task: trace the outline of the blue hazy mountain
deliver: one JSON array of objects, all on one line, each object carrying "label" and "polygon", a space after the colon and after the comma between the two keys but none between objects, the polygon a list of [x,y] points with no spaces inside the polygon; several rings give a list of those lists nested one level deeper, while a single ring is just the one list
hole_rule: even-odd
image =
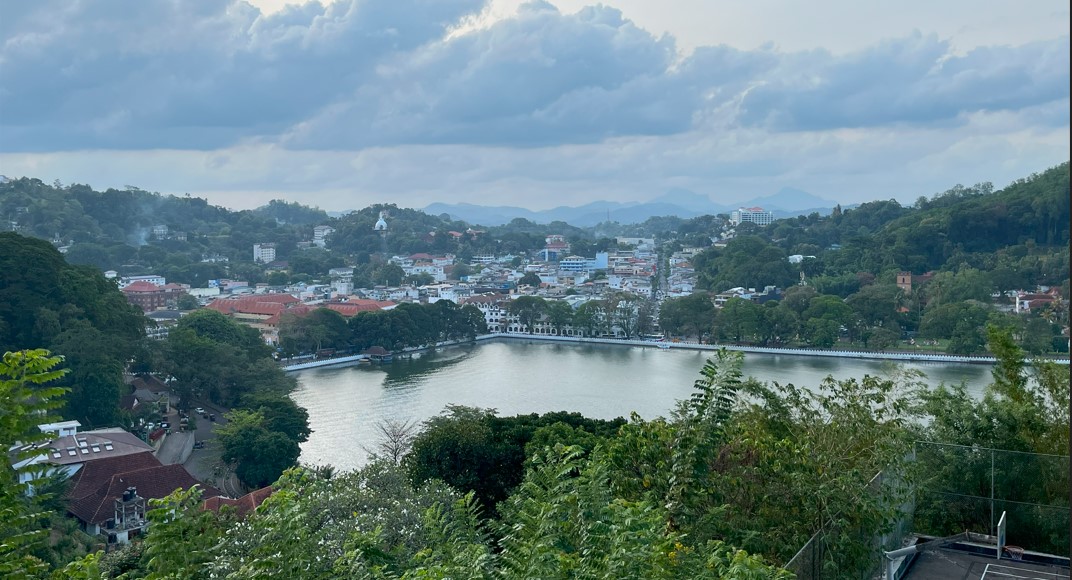
[{"label": "blue hazy mountain", "polygon": [[674,188],[648,202],[626,202],[598,201],[575,207],[561,206],[552,209],[536,211],[514,206],[486,206],[464,203],[452,204],[434,203],[424,208],[424,212],[434,215],[447,214],[453,219],[489,226],[505,224],[516,218],[523,218],[540,224],[561,221],[580,227],[589,227],[608,220],[625,224],[642,222],[651,217],[672,215],[687,219],[701,215],[727,213],[739,207],[762,207],[771,211],[778,218],[815,213],[828,214],[836,203],[798,189],[785,187],[772,195],[752,199],[735,204],[720,204],[713,201],[708,196],[685,189]]}]

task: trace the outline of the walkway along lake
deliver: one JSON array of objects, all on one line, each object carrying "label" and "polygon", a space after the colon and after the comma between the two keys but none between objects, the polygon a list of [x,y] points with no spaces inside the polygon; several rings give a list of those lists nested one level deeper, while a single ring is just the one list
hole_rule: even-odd
[{"label": "walkway along lake", "polygon": [[[600,418],[626,417],[634,410],[647,419],[667,414],[678,400],[690,396],[695,379],[710,352],[615,345],[561,343],[515,339],[463,345],[417,354],[414,359],[397,358],[391,364],[336,366],[304,370],[294,373],[300,385],[291,397],[309,412],[313,434],[302,447],[301,461],[308,464],[331,464],[343,470],[363,465],[377,440],[376,423],[385,419],[423,421],[452,404],[494,408],[502,415],[565,410]],[[884,373],[891,363],[873,360],[747,353],[744,360],[744,374],[766,381],[790,382],[804,386],[816,386],[828,375],[843,379]],[[909,362],[902,366],[923,371],[932,385],[964,382],[974,392],[980,394],[991,379],[991,366],[978,364]]]}]

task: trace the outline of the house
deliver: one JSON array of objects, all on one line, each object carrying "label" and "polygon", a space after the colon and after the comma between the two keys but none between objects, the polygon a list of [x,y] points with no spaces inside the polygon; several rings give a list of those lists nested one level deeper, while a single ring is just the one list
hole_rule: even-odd
[{"label": "house", "polygon": [[276,255],[276,245],[272,243],[253,244],[253,261],[257,263],[262,263],[267,264],[275,261]]},{"label": "house", "polygon": [[254,511],[274,492],[274,487],[268,486],[263,488],[255,490],[237,499],[228,498],[221,495],[209,498],[203,501],[202,506],[202,510],[218,513],[225,505],[234,508],[236,517],[242,518]]},{"label": "house", "polygon": [[122,288],[121,291],[129,302],[142,308],[143,312],[150,312],[160,308],[164,308],[175,305],[179,296],[188,293],[183,285],[171,283],[172,284],[157,285],[147,281],[136,281]]},{"label": "house", "polygon": [[205,486],[178,464],[165,466],[155,457],[153,447],[120,427],[79,432],[80,423],[76,421],[41,424],[38,429],[55,437],[48,442],[34,445],[33,449],[41,453],[16,463],[20,483],[28,483],[36,476],[60,473],[71,481],[66,495],[68,512],[78,519],[85,531],[91,535],[106,534],[109,542],[125,542],[142,531],[146,525],[145,512],[147,499],[163,498],[177,489],[187,489],[195,485],[202,485],[205,491],[204,497],[218,496],[221,492],[210,486]]},{"label": "house", "polygon": [[313,228],[313,237],[312,244],[321,248],[326,248],[326,238],[337,230],[327,225],[318,225]]},{"label": "house", "polygon": [[71,478],[71,487],[68,493],[68,512],[79,520],[86,532],[92,535],[107,534],[109,543],[124,543],[143,532],[148,523],[146,517],[146,500],[164,498],[176,490],[202,486],[203,496],[209,498],[223,495],[214,487],[203,484],[189,473],[181,464],[163,465],[149,452],[105,459],[88,464]]}]

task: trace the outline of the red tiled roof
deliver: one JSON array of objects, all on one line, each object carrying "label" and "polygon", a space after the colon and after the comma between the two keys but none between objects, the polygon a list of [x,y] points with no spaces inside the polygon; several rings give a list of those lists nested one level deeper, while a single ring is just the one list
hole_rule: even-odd
[{"label": "red tiled roof", "polygon": [[119,498],[128,487],[135,487],[139,496],[148,499],[157,499],[165,497],[178,489],[187,489],[199,484],[203,490],[203,497],[214,497],[220,495],[220,490],[202,483],[195,478],[180,464],[158,465],[113,474],[98,487],[82,497],[70,496],[74,499],[69,505],[68,510],[81,520],[93,524],[104,523],[114,515],[114,501]]},{"label": "red tiled roof", "polygon": [[431,260],[435,258],[431,255],[426,253],[416,253],[408,257],[413,260]]},{"label": "red tiled roof", "polygon": [[373,305],[380,309],[386,308],[397,305],[392,301],[381,301],[368,299],[352,298],[347,301],[347,304]]},{"label": "red tiled roof", "polygon": [[214,300],[206,307],[227,315],[236,313],[264,315],[269,316],[280,313],[285,310],[287,305],[301,302],[298,299],[288,294],[267,294],[263,295],[246,296],[239,298],[223,298]]},{"label": "red tiled roof", "polygon": [[137,281],[128,285],[122,289],[122,292],[127,293],[152,292],[156,292],[161,290],[161,287],[146,281]]},{"label": "red tiled roof", "polygon": [[237,516],[242,517],[253,511],[263,503],[275,490],[270,486],[268,486],[249,493],[237,499],[233,499],[220,496],[215,496],[204,501],[202,505],[202,510],[209,510],[218,513],[223,506],[234,506]]},{"label": "red tiled roof", "polygon": [[146,448],[145,452],[106,458],[86,462],[70,479],[71,484],[67,494],[69,499],[74,500],[90,495],[97,490],[115,474],[143,469],[162,465],[152,453]]}]

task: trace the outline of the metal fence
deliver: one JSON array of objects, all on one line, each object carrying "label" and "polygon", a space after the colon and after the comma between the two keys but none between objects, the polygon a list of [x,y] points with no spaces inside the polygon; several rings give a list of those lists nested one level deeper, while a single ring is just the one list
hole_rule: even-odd
[{"label": "metal fence", "polygon": [[915,478],[917,482],[917,502],[914,521],[915,532],[941,536],[967,531],[996,535],[997,520],[1004,511],[1008,515],[1008,543],[1043,552],[1064,553],[1069,544],[1069,456],[1053,455],[930,442],[916,442]]},{"label": "metal fence", "polygon": [[[894,513],[898,514],[891,526],[882,533],[878,533],[874,530],[845,530],[829,524],[812,536],[790,561],[785,565],[785,569],[795,574],[797,580],[816,580],[854,578],[868,580],[880,574],[883,567],[882,552],[899,548],[912,526],[911,516],[915,502],[902,486],[907,485],[902,478],[885,471],[879,473],[870,480],[867,493],[877,496],[907,498],[904,502],[897,505]],[[854,560],[846,561],[844,551],[848,542],[863,550]]]},{"label": "metal fence", "polygon": [[[1064,553],[1069,544],[1069,457],[930,442],[916,442],[903,480],[886,472],[879,473],[869,484],[869,493],[882,494],[912,481],[912,488],[907,500],[897,507],[895,522],[880,535],[871,530],[847,531],[828,525],[814,534],[784,567],[801,580],[822,580],[830,578],[874,578],[881,574],[884,560],[882,553],[902,547],[905,538],[912,533],[939,536],[947,536],[967,531],[995,535],[997,519],[1003,512],[1007,514],[1007,542],[1041,552]],[[846,542],[870,545],[874,566],[866,566],[850,575],[838,567],[839,551]]]}]

